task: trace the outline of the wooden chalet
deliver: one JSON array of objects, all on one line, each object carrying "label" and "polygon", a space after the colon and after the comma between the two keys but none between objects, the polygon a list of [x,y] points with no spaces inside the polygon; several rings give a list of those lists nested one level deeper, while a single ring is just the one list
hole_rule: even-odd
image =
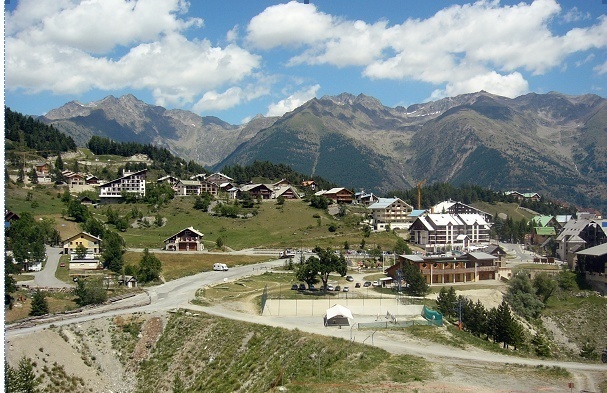
[{"label": "wooden chalet", "polygon": [[247,192],[255,199],[259,198],[264,199],[271,199],[273,192],[269,187],[264,184],[247,184],[247,185],[240,187],[240,192]]},{"label": "wooden chalet", "polygon": [[273,194],[271,198],[276,199],[282,196],[283,198],[288,199],[300,199],[300,197],[296,190],[292,187],[292,186],[288,185],[287,186],[283,186],[273,187]]},{"label": "wooden chalet", "polygon": [[192,227],[189,227],[184,229],[164,240],[164,249],[168,251],[202,251],[204,248],[202,241],[203,234]]},{"label": "wooden chalet", "polygon": [[314,194],[317,196],[323,196],[332,200],[336,203],[340,203],[349,204],[353,202],[354,198],[354,193],[346,188],[340,187],[336,187],[338,188],[333,188],[329,190],[325,190],[319,191]]}]

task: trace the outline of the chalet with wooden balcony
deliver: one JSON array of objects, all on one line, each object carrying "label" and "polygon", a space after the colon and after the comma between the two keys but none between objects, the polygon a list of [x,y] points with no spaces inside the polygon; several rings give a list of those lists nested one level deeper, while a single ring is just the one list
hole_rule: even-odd
[{"label": "chalet with wooden balcony", "polygon": [[316,196],[323,196],[332,200],[336,203],[351,204],[354,199],[354,193],[346,188],[340,187],[336,187],[338,188],[333,188],[329,190],[322,190],[315,193]]},{"label": "chalet with wooden balcony", "polygon": [[215,183],[219,185],[223,183],[234,183],[234,179],[230,177],[219,172],[217,172],[210,175],[206,176],[204,180]]},{"label": "chalet with wooden balcony", "polygon": [[240,193],[247,192],[255,199],[259,198],[264,199],[271,199],[273,194],[273,190],[268,187],[267,185],[263,184],[248,184],[243,186],[239,188]]},{"label": "chalet with wooden balcony", "polygon": [[295,188],[289,185],[283,185],[279,186],[274,186],[273,189],[272,199],[276,199],[280,197],[282,197],[286,199],[300,199],[300,197]]},{"label": "chalet with wooden balcony", "polygon": [[184,229],[164,240],[164,249],[168,251],[202,251],[204,248],[202,241],[203,234],[192,227],[189,227]]}]

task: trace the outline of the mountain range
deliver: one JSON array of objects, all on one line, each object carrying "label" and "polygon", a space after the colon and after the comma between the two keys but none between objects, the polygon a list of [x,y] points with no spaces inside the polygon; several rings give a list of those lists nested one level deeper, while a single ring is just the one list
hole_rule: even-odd
[{"label": "mountain range", "polygon": [[372,96],[344,94],[313,99],[281,117],[257,116],[245,125],[231,125],[216,117],[201,117],[185,110],[170,110],[142,102],[131,94],[117,98],[110,96],[102,100],[85,104],[73,101],[50,111],[40,119],[73,137],[78,145],[84,146],[93,134],[117,141],[132,141],[165,147],[181,158],[195,161],[215,170],[234,164],[246,165],[256,160],[287,164],[298,172],[320,176],[346,187],[382,193],[414,186],[421,181],[475,184],[497,190],[534,191],[551,198],[588,207],[607,207],[607,100],[596,95],[569,96],[554,92],[546,94],[529,94],[511,99],[482,91],[406,107],[388,108]]}]

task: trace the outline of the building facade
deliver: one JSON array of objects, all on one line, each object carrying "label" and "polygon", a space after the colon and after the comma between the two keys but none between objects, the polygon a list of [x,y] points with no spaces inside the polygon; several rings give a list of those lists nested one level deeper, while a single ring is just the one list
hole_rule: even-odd
[{"label": "building facade", "polygon": [[402,268],[402,264],[407,263],[412,264],[418,268],[429,285],[438,284],[448,284],[474,282],[489,280],[496,280],[498,277],[499,263],[496,263],[496,257],[482,252],[475,252],[457,256],[433,257],[425,257],[418,255],[400,255],[395,264],[387,269],[386,273],[395,280],[399,278],[397,271]]},{"label": "building facade", "polygon": [[144,198],[145,194],[146,177],[147,169],[135,172],[125,172],[122,177],[100,185],[99,188],[100,193],[99,195],[102,201],[104,200],[119,199],[123,197],[123,193],[128,194],[133,194]]},{"label": "building facade", "polygon": [[164,240],[164,249],[168,251],[202,251],[204,248],[202,241],[203,234],[192,227],[189,227],[184,229]]},{"label": "building facade", "polygon": [[372,216],[373,229],[377,231],[389,229],[409,229],[410,224],[408,215],[412,212],[413,207],[399,198],[379,198],[377,202],[369,206]]},{"label": "building facade", "polygon": [[[484,217],[478,214],[428,214],[420,216],[414,221],[409,230],[412,242],[423,247],[428,251],[433,250],[452,250],[465,249],[465,244],[476,245],[485,245],[490,243],[490,225],[485,221]],[[463,238],[459,235],[467,235]]]}]

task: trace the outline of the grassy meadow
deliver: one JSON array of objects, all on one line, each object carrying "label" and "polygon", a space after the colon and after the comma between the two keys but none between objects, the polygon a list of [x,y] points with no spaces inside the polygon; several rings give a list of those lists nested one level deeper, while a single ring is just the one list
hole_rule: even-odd
[{"label": "grassy meadow", "polygon": [[[203,240],[207,249],[215,248],[217,239],[221,238],[226,247],[236,250],[259,247],[264,248],[312,248],[318,246],[342,249],[346,241],[352,249],[357,249],[364,238],[366,249],[379,247],[383,250],[391,250],[394,246],[397,238],[392,232],[373,233],[365,239],[358,222],[363,218],[364,210],[354,209],[342,218],[331,216],[325,211],[313,208],[303,201],[286,201],[284,205],[279,205],[273,200],[260,202],[252,209],[257,213],[246,218],[219,217],[193,209],[194,197],[177,197],[167,205],[157,208],[144,204],[125,204],[111,205],[112,209],[121,215],[129,217],[129,228],[120,234],[124,239],[128,248],[140,248],[159,249],[163,247],[164,240],[183,229],[191,226],[205,234]],[[66,206],[60,199],[62,191],[51,186],[38,186],[31,189],[24,189],[11,185],[6,188],[6,208],[18,214],[30,211],[36,218],[49,217],[54,219],[63,240],[81,231],[79,224],[65,216]],[[103,222],[107,222],[105,214],[107,206],[96,208],[88,207],[93,216]],[[131,217],[134,212],[148,219],[150,225],[136,227],[136,220]],[[163,225],[159,227],[152,223],[157,216],[163,217]],[[115,230],[112,225],[108,228]]]}]

